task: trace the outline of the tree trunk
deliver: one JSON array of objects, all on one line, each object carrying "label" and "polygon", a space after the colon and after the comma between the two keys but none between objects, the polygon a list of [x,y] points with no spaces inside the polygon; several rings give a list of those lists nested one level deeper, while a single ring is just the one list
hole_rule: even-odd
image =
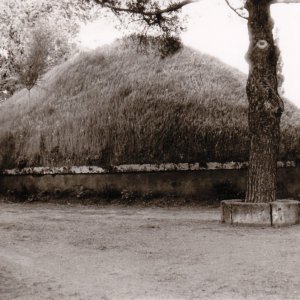
[{"label": "tree trunk", "polygon": [[247,84],[247,95],[249,104],[248,121],[251,141],[246,202],[270,202],[276,200],[276,189],[277,159],[279,150],[280,134],[280,119],[284,108],[283,103],[278,93],[277,70],[277,65],[279,52],[274,42],[272,31],[273,27],[273,22],[270,15],[270,8],[271,0],[247,0],[246,7],[249,13],[248,26],[250,41],[249,49],[247,54],[250,66]]}]

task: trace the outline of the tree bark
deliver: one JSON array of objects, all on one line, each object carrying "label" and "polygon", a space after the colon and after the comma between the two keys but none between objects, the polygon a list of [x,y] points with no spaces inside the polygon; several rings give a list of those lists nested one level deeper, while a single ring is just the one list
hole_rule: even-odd
[{"label": "tree bark", "polygon": [[272,32],[273,24],[270,13],[271,0],[247,0],[246,7],[249,13],[248,26],[250,41],[249,49],[247,55],[250,67],[247,85],[247,95],[249,104],[248,121],[251,141],[247,188],[246,197],[246,202],[271,202],[276,200],[276,187],[277,161],[279,149],[280,135],[280,119],[284,108],[282,100],[278,93],[277,70],[277,64],[279,55],[279,51],[275,44]]}]

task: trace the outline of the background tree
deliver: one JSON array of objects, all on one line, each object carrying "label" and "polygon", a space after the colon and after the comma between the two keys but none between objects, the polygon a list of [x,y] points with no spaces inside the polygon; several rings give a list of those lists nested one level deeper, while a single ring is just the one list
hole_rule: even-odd
[{"label": "background tree", "polygon": [[26,46],[30,45],[29,41],[31,37],[32,30],[40,28],[47,30],[53,40],[53,44],[52,51],[48,53],[48,58],[47,62],[48,66],[52,66],[68,56],[72,51],[72,45],[71,40],[79,30],[82,22],[91,20],[96,10],[93,9],[93,5],[81,0],[71,1],[73,0],[54,0],[50,2],[46,0],[1,0],[0,5],[0,90],[8,90],[11,95],[18,87],[19,81],[16,71],[22,57],[24,57],[26,50]]},{"label": "background tree", "polygon": [[40,25],[37,29],[33,29],[30,34],[30,38],[26,46],[22,55],[19,59],[16,64],[16,71],[18,75],[20,83],[25,86],[28,91],[30,97],[30,90],[34,87],[41,76],[45,71],[47,67],[48,61],[50,54],[53,50],[53,39],[51,36],[51,32],[41,26]]},{"label": "background tree", "polygon": [[[241,0],[237,9],[229,0],[225,0],[229,7],[241,17],[247,19],[250,43],[247,55],[250,67],[246,90],[249,104],[248,121],[251,141],[246,202],[270,202],[276,200],[277,159],[279,150],[281,116],[284,109],[283,102],[278,92],[278,83],[277,72],[279,51],[275,43],[272,31],[273,23],[270,13],[270,5],[277,3],[300,3],[300,0]],[[179,41],[179,33],[182,29],[179,13],[184,6],[198,1],[193,0],[179,1],[158,1],[136,0],[129,1],[107,0],[93,0],[99,5],[110,10],[119,17],[125,14],[130,16],[130,23],[137,23],[139,28],[143,28],[141,35],[146,39],[149,31],[159,32],[162,36],[161,40],[167,47],[174,44],[169,41]],[[180,48],[180,43],[176,42],[176,48]]]}]

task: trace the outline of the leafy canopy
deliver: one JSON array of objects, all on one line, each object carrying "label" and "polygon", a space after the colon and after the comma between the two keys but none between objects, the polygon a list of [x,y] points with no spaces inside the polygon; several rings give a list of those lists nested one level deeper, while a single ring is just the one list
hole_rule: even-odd
[{"label": "leafy canopy", "polygon": [[1,0],[0,5],[0,64],[0,90],[7,90],[12,94],[19,81],[16,72],[19,63],[23,58],[28,49],[27,48],[31,40],[32,34],[37,28],[46,29],[52,45],[48,55],[48,64],[49,66],[59,62],[62,58],[67,57],[72,50],[70,40],[79,30],[81,22],[91,20],[96,14],[95,6],[85,1],[77,0],[53,0],[50,2],[46,0]]}]

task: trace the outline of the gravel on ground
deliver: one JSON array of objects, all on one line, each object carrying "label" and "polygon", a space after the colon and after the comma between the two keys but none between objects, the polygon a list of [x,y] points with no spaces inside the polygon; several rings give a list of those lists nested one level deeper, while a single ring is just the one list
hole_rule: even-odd
[{"label": "gravel on ground", "polygon": [[300,225],[283,228],[257,227],[235,227],[219,223],[221,211],[217,208],[193,207],[162,208],[146,207],[64,205],[49,203],[33,203],[29,204],[11,203],[0,203],[0,300],[22,299],[192,299],[300,299]]}]

